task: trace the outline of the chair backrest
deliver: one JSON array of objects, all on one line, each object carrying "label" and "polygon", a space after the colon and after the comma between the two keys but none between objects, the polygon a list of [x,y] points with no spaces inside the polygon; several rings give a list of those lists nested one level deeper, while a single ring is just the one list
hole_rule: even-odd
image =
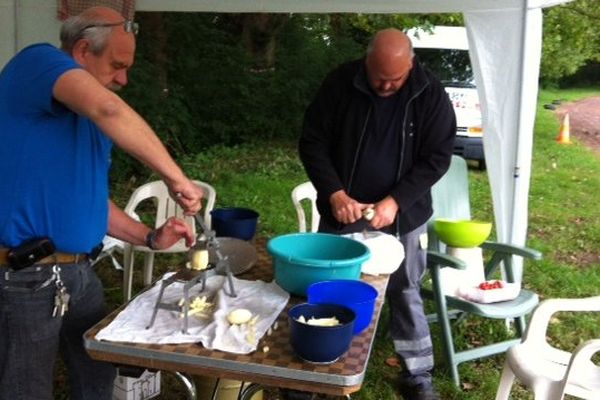
[{"label": "chair backrest", "polygon": [[468,173],[468,167],[466,162],[462,157],[453,155],[449,169],[444,175],[432,188],[432,204],[434,211],[428,223],[428,249],[439,252],[446,252],[467,262],[467,267],[463,270],[458,270],[451,268],[440,268],[440,278],[443,282],[442,287],[443,292],[448,295],[455,295],[460,287],[468,283],[475,284],[485,280],[484,267],[481,249],[462,249],[448,248],[438,237],[435,231],[433,221],[437,218],[444,218],[462,220],[471,220]]},{"label": "chair backrest", "polygon": [[429,247],[431,250],[440,251],[442,247],[433,229],[433,221],[437,218],[445,218],[467,220],[471,220],[468,173],[468,167],[466,161],[460,156],[453,155],[451,161],[450,167],[443,177],[431,189],[432,199],[433,214],[429,221],[428,227]]},{"label": "chair backrest", "polygon": [[299,229],[299,232],[307,232],[306,214],[303,205],[303,200],[307,200],[310,202],[311,216],[310,232],[317,232],[320,220],[320,215],[317,209],[316,204],[317,192],[313,185],[310,181],[307,181],[298,185],[292,190],[291,197],[297,213]]},{"label": "chair backrest", "polygon": [[197,185],[203,190],[204,194],[203,214],[203,218],[206,225],[209,229],[212,227],[211,212],[214,208],[216,200],[216,191],[214,187],[207,183],[202,181],[194,180],[193,182]]},{"label": "chair backrest", "polygon": [[[130,198],[124,210],[129,216],[136,216],[136,209],[141,202],[150,199],[154,200],[154,204],[156,208],[155,221],[155,227],[159,227],[169,218],[173,216],[184,219],[191,226],[194,237],[196,234],[196,226],[194,216],[185,216],[183,210],[176,201],[171,198],[167,187],[163,181],[154,181],[144,184],[136,189]],[[195,180],[193,182],[203,190],[204,194],[203,216],[207,227],[211,227],[211,217],[210,212],[214,207],[216,200],[216,191],[212,186],[204,182]]]}]

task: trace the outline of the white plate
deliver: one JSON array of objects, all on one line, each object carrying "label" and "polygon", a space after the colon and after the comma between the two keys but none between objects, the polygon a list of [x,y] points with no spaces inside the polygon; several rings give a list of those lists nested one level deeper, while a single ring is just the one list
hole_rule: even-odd
[{"label": "white plate", "polygon": [[361,272],[369,275],[390,274],[394,272],[400,265],[404,259],[404,249],[402,244],[392,235],[376,231],[347,234],[343,236],[356,240],[364,244],[369,248],[371,255],[369,259],[362,264]]},{"label": "white plate", "polygon": [[[258,258],[257,252],[254,246],[248,242],[241,239],[229,237],[216,237],[219,244],[219,250],[222,256],[227,258],[233,275],[238,275],[249,270],[257,262]],[[215,250],[211,248],[209,251],[209,263],[216,263],[218,260]],[[217,270],[220,273],[224,273],[224,271]]]},{"label": "white plate", "polygon": [[499,288],[484,290],[477,287],[473,287],[459,288],[459,295],[467,300],[480,303],[491,303],[512,300],[518,296],[520,292],[520,284],[516,283],[508,283],[504,281],[500,281],[503,283],[503,287]]}]

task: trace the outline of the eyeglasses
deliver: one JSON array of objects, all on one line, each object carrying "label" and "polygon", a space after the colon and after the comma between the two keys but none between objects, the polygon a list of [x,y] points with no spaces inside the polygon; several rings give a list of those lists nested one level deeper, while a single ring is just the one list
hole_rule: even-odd
[{"label": "eyeglasses", "polygon": [[122,22],[112,23],[93,24],[85,26],[82,31],[86,30],[90,28],[99,27],[114,27],[123,25],[125,32],[130,33],[137,35],[139,31],[139,23],[135,22],[131,20],[126,20]]}]

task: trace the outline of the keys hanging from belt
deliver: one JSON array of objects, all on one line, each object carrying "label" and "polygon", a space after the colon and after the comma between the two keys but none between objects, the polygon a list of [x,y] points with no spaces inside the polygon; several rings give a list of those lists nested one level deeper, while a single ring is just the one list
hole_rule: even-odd
[{"label": "keys hanging from belt", "polygon": [[68,311],[68,307],[70,296],[60,276],[60,268],[57,263],[53,267],[53,275],[55,282],[56,290],[54,300],[54,306],[52,314],[52,317],[63,317],[66,312]]}]

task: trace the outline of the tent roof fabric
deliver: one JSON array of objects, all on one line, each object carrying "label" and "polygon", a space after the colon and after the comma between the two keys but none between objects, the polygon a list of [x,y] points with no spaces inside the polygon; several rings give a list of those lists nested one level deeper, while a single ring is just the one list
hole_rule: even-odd
[{"label": "tent roof fabric", "polygon": [[278,13],[298,12],[305,13],[326,13],[335,12],[358,13],[438,13],[476,11],[493,11],[511,9],[521,9],[525,6],[530,9],[551,6],[565,1],[563,0],[425,0],[282,0],[172,0],[167,2],[163,0],[136,0],[136,11],[175,11],[218,12],[255,12]]}]

